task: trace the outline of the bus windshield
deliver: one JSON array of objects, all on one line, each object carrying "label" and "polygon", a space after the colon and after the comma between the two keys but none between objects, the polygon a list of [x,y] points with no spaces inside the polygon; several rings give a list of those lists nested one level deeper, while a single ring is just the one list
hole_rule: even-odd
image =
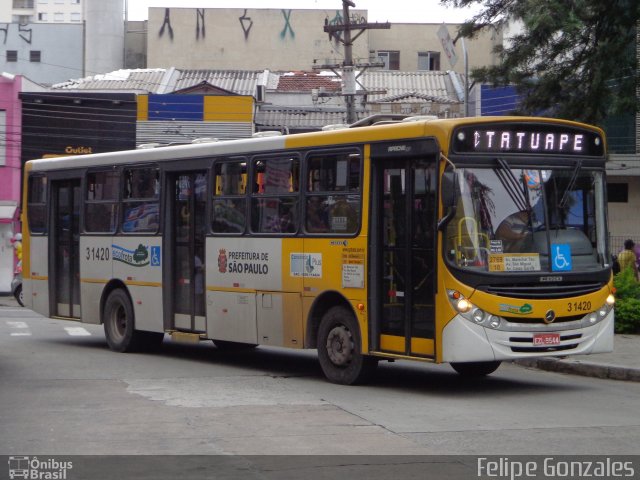
[{"label": "bus windshield", "polygon": [[497,166],[490,168],[458,168],[456,178],[456,196],[455,213],[446,228],[446,255],[449,262],[459,268],[490,272],[584,272],[605,269],[606,255],[604,180],[602,172],[581,168],[580,163],[562,168],[545,169],[535,168],[512,168],[504,161],[499,161]]}]

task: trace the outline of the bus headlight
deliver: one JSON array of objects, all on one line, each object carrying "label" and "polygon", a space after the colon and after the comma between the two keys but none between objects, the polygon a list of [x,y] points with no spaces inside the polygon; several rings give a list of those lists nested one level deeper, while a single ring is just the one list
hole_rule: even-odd
[{"label": "bus headlight", "polygon": [[485,313],[482,309],[477,308],[473,310],[472,315],[473,320],[477,323],[480,324],[484,321],[485,317]]},{"label": "bus headlight", "polygon": [[502,318],[498,316],[490,314],[475,305],[463,296],[460,292],[451,290],[447,292],[451,304],[460,315],[467,320],[475,324],[494,329],[499,329],[502,324]]},{"label": "bus headlight", "polygon": [[467,299],[463,298],[459,299],[455,305],[458,312],[462,313],[466,313],[470,311],[472,309],[473,305]]},{"label": "bus headlight", "polygon": [[582,323],[583,327],[591,326],[596,324],[604,320],[607,315],[613,310],[613,306],[615,302],[613,295],[609,295],[606,300],[606,303],[597,310],[587,315],[583,318]]},{"label": "bus headlight", "polygon": [[615,302],[615,298],[613,294],[609,294],[606,300],[606,305],[610,307],[614,306]]},{"label": "bus headlight", "polygon": [[501,318],[497,316],[493,315],[489,316],[488,326],[494,329],[498,329],[500,327],[501,323]]}]

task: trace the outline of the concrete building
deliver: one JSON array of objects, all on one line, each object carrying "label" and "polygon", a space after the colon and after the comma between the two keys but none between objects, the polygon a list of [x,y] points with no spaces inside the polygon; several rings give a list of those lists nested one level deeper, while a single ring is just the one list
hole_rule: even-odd
[{"label": "concrete building", "polygon": [[103,73],[122,68],[124,60],[124,25],[123,16],[124,0],[0,0],[0,32],[4,33],[4,45],[5,55],[0,56],[0,71],[23,75],[40,84],[53,84],[72,78],[82,77],[88,74]]},{"label": "concrete building", "polygon": [[[148,68],[213,69],[244,69],[297,70],[308,71],[315,67],[338,64],[343,60],[343,46],[337,39],[324,32],[324,26],[343,24],[342,9],[330,10],[231,9],[149,8],[147,44]],[[464,74],[464,62],[461,41],[454,48],[457,59],[454,66],[450,64],[437,33],[443,24],[403,24],[392,24],[390,29],[368,29],[353,43],[353,58],[357,64],[382,61],[386,70],[409,71],[432,70],[452,70]],[[469,68],[493,64],[492,48],[501,41],[501,33],[489,28],[472,41],[467,40]],[[367,10],[353,9],[351,13],[354,32],[359,32],[357,24],[367,22]],[[449,32],[454,37],[457,25],[449,25]]]}]

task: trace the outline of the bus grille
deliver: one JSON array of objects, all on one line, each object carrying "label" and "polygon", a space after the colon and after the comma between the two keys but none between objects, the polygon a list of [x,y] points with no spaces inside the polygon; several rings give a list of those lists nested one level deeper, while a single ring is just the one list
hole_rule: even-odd
[{"label": "bus grille", "polygon": [[[522,324],[547,324],[543,318],[527,317],[514,317],[501,315],[502,318],[511,323]],[[581,314],[582,315],[569,316],[559,317],[561,316],[556,317],[553,323],[558,324],[576,321],[582,320],[585,315]]]},{"label": "bus grille", "polygon": [[596,292],[602,288],[603,284],[599,283],[563,284],[555,284],[541,285],[539,283],[519,284],[505,286],[487,285],[479,285],[477,289],[498,296],[526,299],[545,299],[564,298],[578,296]]}]

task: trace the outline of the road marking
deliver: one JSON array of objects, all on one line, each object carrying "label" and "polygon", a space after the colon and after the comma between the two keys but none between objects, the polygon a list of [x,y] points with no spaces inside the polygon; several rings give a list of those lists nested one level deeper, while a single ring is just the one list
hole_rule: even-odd
[{"label": "road marking", "polygon": [[82,327],[65,327],[65,329],[70,336],[91,336],[91,333],[84,328]]},{"label": "road marking", "polygon": [[30,336],[32,335],[31,332],[13,332],[15,333],[10,333],[10,336]]},{"label": "road marking", "polygon": [[27,323],[20,321],[6,321],[7,325],[10,327],[18,329],[27,329],[28,327]]}]

